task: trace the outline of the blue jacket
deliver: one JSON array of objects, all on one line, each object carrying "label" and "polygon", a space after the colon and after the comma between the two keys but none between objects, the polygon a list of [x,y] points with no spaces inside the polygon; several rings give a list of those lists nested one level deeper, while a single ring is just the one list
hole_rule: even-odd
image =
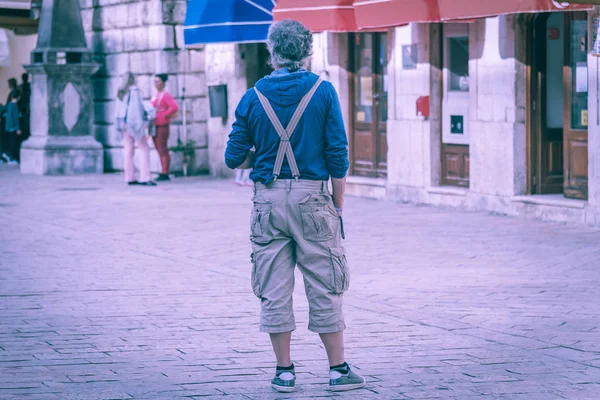
[{"label": "blue jacket", "polygon": [[20,114],[17,102],[10,101],[5,108],[5,128],[6,132],[14,132],[20,130],[20,120],[19,122]]},{"label": "blue jacket", "polygon": [[[345,177],[349,166],[348,153],[348,143],[338,97],[332,84],[324,80],[314,95],[290,140],[301,175],[300,179],[315,180],[328,180],[330,176],[337,179]],[[230,134],[225,154],[225,163],[230,168],[235,169],[243,163],[250,149],[255,148],[255,158],[254,167],[250,177],[255,182],[268,183],[273,180],[273,169],[280,141],[279,136],[266,114],[254,90],[250,88],[242,98],[235,112],[236,121]],[[288,124],[301,99],[316,83],[318,76],[303,69],[292,73],[282,69],[260,80],[255,87],[267,97],[284,127]],[[279,179],[293,179],[286,156]]]}]

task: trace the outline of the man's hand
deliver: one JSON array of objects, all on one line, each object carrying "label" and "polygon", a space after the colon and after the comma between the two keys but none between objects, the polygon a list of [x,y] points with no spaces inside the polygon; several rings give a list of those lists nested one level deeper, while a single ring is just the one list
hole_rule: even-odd
[{"label": "man's hand", "polygon": [[338,208],[336,207],[335,209],[339,217],[342,217],[343,215],[343,208]]},{"label": "man's hand", "polygon": [[346,178],[339,179],[333,178],[331,179],[332,183],[333,199],[334,206],[340,217],[343,211],[344,199],[346,182]]},{"label": "man's hand", "polygon": [[244,162],[237,168],[240,169],[252,169],[254,165],[255,152],[251,150],[250,150]]}]

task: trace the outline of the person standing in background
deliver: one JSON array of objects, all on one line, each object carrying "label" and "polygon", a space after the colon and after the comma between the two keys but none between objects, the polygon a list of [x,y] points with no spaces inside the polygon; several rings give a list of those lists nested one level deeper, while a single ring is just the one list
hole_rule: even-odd
[{"label": "person standing in background", "polygon": [[18,89],[19,89],[21,96],[18,104],[21,115],[21,126],[22,130],[21,141],[22,142],[28,139],[30,135],[30,112],[31,90],[31,86],[29,82],[29,76],[27,73],[23,73],[21,79],[22,77],[22,82]]},{"label": "person standing in background", "polygon": [[[139,89],[136,85],[136,81],[135,77],[132,73],[128,73],[124,86],[118,92],[116,108],[117,120],[117,130],[121,133],[124,144],[124,163],[125,179],[128,185],[156,186],[156,184],[150,180],[150,171],[149,164],[150,162],[146,115],[142,100],[142,96]],[[135,148],[136,142],[140,151],[140,177],[139,181],[135,179],[135,168],[134,164]]]},{"label": "person standing in background", "polygon": [[8,134],[6,131],[6,114],[11,98],[13,91],[17,90],[17,83],[16,79],[12,78],[8,80],[9,89],[5,105],[0,110],[1,123],[0,130],[0,158],[2,162],[9,162],[11,158],[7,155],[10,152],[9,147],[9,141],[10,139]]},{"label": "person standing in background", "polygon": [[13,91],[18,91],[18,83],[16,79],[14,78],[9,78],[8,81],[9,91],[7,97],[6,104],[8,104],[13,94]]},{"label": "person standing in background", "polygon": [[236,171],[235,180],[235,184],[239,186],[253,186],[253,182],[250,178],[251,169],[237,169]]},{"label": "person standing in background", "polygon": [[10,79],[9,82],[10,91],[4,113],[5,123],[4,127],[5,141],[4,153],[2,155],[3,159],[10,164],[18,164],[20,156],[20,137],[22,133],[20,122],[20,114],[18,104],[20,97],[20,93],[17,87],[17,81],[14,79]]},{"label": "person standing in background", "polygon": [[168,146],[168,141],[170,134],[170,126],[171,120],[180,109],[172,96],[165,88],[168,78],[168,74],[157,74],[155,77],[155,86],[157,90],[156,96],[152,98],[151,102],[156,111],[156,115],[155,124],[156,134],[153,138],[155,146],[160,158],[161,166],[161,172],[155,181],[166,181],[170,180],[169,174],[170,172],[170,156]]}]

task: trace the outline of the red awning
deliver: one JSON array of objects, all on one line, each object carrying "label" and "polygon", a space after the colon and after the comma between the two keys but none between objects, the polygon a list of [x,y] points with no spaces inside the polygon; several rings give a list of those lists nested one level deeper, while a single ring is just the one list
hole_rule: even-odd
[{"label": "red awning", "polygon": [[561,11],[592,10],[593,6],[586,4],[572,4],[563,1],[549,0],[503,0],[499,1],[465,0],[438,0],[440,8],[440,13],[443,20],[462,18],[476,18],[507,14],[544,12]]},{"label": "red awning", "polygon": [[438,0],[354,0],[356,24],[360,29],[382,27],[389,27],[398,26],[413,22],[438,22],[440,19]]},{"label": "red awning", "polygon": [[273,16],[275,21],[290,19],[297,20],[301,22],[313,32],[329,31],[346,32],[358,31],[354,15],[353,0],[278,0],[273,11]]},{"label": "red awning", "polygon": [[591,10],[593,6],[584,4],[571,4],[566,2],[554,0],[354,0],[356,22],[359,29],[397,26],[413,22],[436,22],[474,18],[479,18],[507,14],[558,11]]}]

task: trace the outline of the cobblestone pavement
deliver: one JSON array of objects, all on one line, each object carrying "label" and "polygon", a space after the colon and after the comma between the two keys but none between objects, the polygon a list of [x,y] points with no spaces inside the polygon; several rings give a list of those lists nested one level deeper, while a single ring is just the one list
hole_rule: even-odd
[{"label": "cobblestone pavement", "polygon": [[418,207],[353,198],[347,200],[346,223],[348,257],[352,266],[352,286],[346,298],[348,359],[369,381],[367,388],[346,394],[327,392],[327,362],[317,336],[307,331],[307,307],[300,278],[295,293],[298,327],[293,340],[293,358],[297,365],[299,392],[287,396],[274,393],[268,386],[275,366],[267,335],[258,332],[259,302],[251,292],[248,229],[251,189],[235,187],[231,182],[201,178],[179,179],[156,188],[126,187],[117,174],[98,177],[26,177],[4,167],[0,172],[0,238],[0,399],[170,399],[185,398],[268,399],[299,398],[400,399],[600,400],[600,231],[568,226],[427,207]]}]

